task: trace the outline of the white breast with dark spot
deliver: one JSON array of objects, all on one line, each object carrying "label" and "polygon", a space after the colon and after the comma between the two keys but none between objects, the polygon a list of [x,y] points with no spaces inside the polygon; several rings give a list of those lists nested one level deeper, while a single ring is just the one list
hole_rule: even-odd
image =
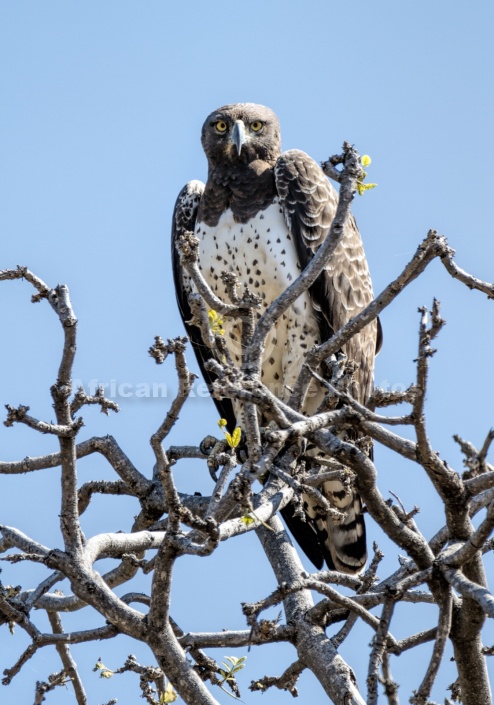
[{"label": "white breast with dark spot", "polygon": [[[245,224],[235,223],[231,209],[224,212],[216,226],[211,227],[199,222],[194,233],[200,239],[199,252],[199,266],[207,282],[220,299],[231,304],[220,276],[223,271],[236,273],[241,285],[246,284],[253,292],[262,296],[261,313],[296,279],[301,270],[293,240],[285,222],[281,208],[276,198],[271,206],[259,213]],[[262,370],[262,381],[277,397],[286,400],[300,370],[305,354],[318,340],[319,333],[309,296],[306,291],[282,316],[268,337]],[[241,358],[239,325],[226,319],[224,323],[226,341],[233,360],[239,364]]]}]

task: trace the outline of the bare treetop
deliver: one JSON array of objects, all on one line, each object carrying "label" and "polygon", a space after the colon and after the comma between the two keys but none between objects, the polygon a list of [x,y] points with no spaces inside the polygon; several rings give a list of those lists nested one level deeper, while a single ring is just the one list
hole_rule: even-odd
[{"label": "bare treetop", "polygon": [[[52,289],[25,267],[0,272],[0,281],[24,279],[35,288],[34,302],[47,300],[61,323],[64,338],[57,378],[51,388],[55,420],[35,419],[26,401],[7,400],[6,426],[26,425],[36,432],[57,436],[59,452],[0,464],[0,474],[22,474],[60,467],[61,487],[58,508],[63,548],[49,547],[15,527],[1,526],[0,545],[6,565],[0,592],[0,616],[4,629],[24,630],[31,642],[24,652],[15,640],[3,655],[4,685],[9,684],[38,650],[54,644],[61,662],[61,669],[35,685],[34,703],[41,703],[54,689],[71,682],[70,697],[80,705],[88,701],[73,655],[79,644],[98,642],[98,651],[108,655],[107,642],[123,634],[148,645],[156,661],[144,665],[131,656],[115,671],[105,667],[106,656],[95,658],[96,668],[105,678],[132,671],[140,676],[136,686],[147,703],[173,702],[176,693],[189,705],[213,705],[220,688],[240,698],[236,676],[249,662],[230,655],[233,651],[283,642],[292,646],[294,655],[282,673],[252,673],[251,690],[265,692],[274,687],[296,696],[299,674],[309,668],[335,705],[398,704],[398,685],[392,678],[393,657],[413,655],[416,647],[431,641],[432,649],[426,672],[418,673],[415,692],[402,695],[416,705],[431,705],[431,691],[442,663],[448,639],[452,644],[458,677],[444,697],[444,703],[492,704],[485,657],[493,650],[482,643],[484,621],[494,617],[494,598],[487,586],[483,560],[493,543],[488,539],[494,527],[494,468],[488,461],[493,432],[485,428],[486,440],[478,450],[469,439],[456,438],[465,457],[466,471],[461,472],[439,457],[430,438],[424,409],[430,366],[443,324],[438,300],[418,310],[416,375],[404,393],[376,390],[366,405],[348,393],[336,364],[332,379],[323,379],[320,364],[373,321],[435,258],[442,262],[447,273],[466,286],[494,299],[494,287],[459,269],[446,239],[431,230],[401,273],[359,313],[326,342],[310,351],[288,400],[278,399],[251,371],[259,368],[265,338],[279,315],[310,286],[332,254],[332,245],[323,246],[298,278],[257,320],[245,313],[258,307],[255,297],[242,298],[230,280],[231,301],[217,301],[196,264],[193,235],[183,235],[183,264],[202,297],[195,300],[194,317],[216,352],[214,394],[232,400],[245,411],[248,454],[243,454],[236,437],[191,439],[191,446],[167,446],[169,433],[186,403],[195,376],[189,371],[187,338],[155,339],[150,352],[158,364],[173,364],[180,388],[158,428],[149,432],[156,467],[150,476],[139,471],[112,436],[94,437],[77,443],[87,405],[98,405],[106,413],[118,410],[100,389],[94,396],[72,388],[72,371],[76,349],[77,319],[65,284]],[[397,570],[384,578],[376,578],[382,554],[376,545],[365,573],[354,576],[331,570],[306,572],[277,512],[307,492],[327,511],[321,483],[336,479],[359,492],[371,521],[376,522],[402,554]],[[249,604],[240,593],[245,629],[229,629],[219,614],[216,631],[186,633],[175,620],[171,588],[175,564],[187,555],[208,557],[223,543],[248,532],[254,532],[275,576],[276,590]],[[392,502],[384,500],[377,467],[369,451],[370,440],[413,462],[444,506],[444,526],[430,541],[425,537],[417,509],[404,497]],[[84,536],[79,520],[96,494],[135,497],[141,507],[130,531]],[[248,345],[248,368],[227,358],[222,332],[210,326],[205,305],[238,320]],[[435,605],[428,629],[397,638],[397,606],[402,603]],[[368,661],[367,683],[356,683],[350,658],[347,664],[338,651],[360,619],[375,633],[371,644],[354,645],[351,659]],[[193,458],[201,458],[214,481],[209,497],[181,492],[179,472]],[[359,174],[354,171],[356,154],[347,146],[350,163],[340,176],[341,186],[336,227],[344,227]],[[100,453],[116,474],[112,482],[93,477],[79,482],[78,459]],[[335,405],[307,416],[301,412],[305,391],[313,378],[319,379]],[[15,566],[27,560],[45,567],[47,576],[36,586],[15,586]],[[65,633],[61,613],[82,610],[87,614],[87,628]],[[323,454],[319,469],[315,472],[300,440],[307,439]],[[152,588],[145,592],[136,587],[140,573],[152,574]],[[96,560],[111,557],[116,565],[106,573],[97,571]],[[229,651],[221,665],[207,653],[213,647]],[[279,605],[282,611],[276,620],[263,617],[268,608]],[[385,407],[400,404],[404,410],[400,416],[386,415]],[[72,592],[63,596],[55,587],[67,578]],[[257,420],[265,412],[275,421],[264,429]],[[103,615],[106,624],[93,629],[91,615]],[[48,614],[50,629],[40,627],[39,610]]]}]

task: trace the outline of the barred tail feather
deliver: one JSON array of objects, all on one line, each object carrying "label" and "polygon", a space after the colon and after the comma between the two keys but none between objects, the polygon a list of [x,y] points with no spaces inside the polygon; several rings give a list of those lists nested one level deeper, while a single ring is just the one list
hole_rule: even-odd
[{"label": "barred tail feather", "polygon": [[345,513],[345,517],[341,523],[335,523],[330,516],[321,516],[313,500],[307,496],[303,496],[304,507],[308,518],[315,532],[321,553],[329,569],[335,569],[342,572],[356,574],[364,568],[367,558],[365,522],[362,512],[362,505],[360,497],[356,491],[345,487],[338,481],[325,482],[321,490],[332,506]]},{"label": "barred tail feather", "polygon": [[365,525],[360,497],[357,493],[352,493],[352,504],[346,508],[346,517],[341,524],[334,524],[330,518],[316,520],[320,540],[323,544],[325,558],[328,568],[331,562],[337,570],[347,573],[359,573],[364,567],[367,559],[366,536]]}]

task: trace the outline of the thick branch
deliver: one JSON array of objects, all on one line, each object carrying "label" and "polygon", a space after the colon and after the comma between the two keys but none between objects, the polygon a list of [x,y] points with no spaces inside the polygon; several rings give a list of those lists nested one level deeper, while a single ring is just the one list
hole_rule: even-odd
[{"label": "thick branch", "polygon": [[[303,616],[314,605],[309,590],[301,590],[287,596],[284,602],[287,622],[294,624],[296,631],[295,641],[300,662],[313,671],[328,695],[336,705],[366,705],[357,689],[352,672],[337,652],[321,627],[307,623]],[[301,579],[303,567],[278,518],[274,517],[269,521],[270,531],[263,526],[257,532],[270,562],[279,584],[286,582],[290,584]]]}]

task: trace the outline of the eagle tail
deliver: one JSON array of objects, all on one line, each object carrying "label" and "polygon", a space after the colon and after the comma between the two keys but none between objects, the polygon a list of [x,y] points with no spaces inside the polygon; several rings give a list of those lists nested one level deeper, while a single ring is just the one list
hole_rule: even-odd
[{"label": "eagle tail", "polygon": [[322,489],[323,493],[334,507],[338,508],[345,516],[341,523],[336,523],[330,515],[321,516],[320,511],[313,498],[302,495],[304,519],[296,513],[294,503],[288,504],[281,512],[287,526],[297,542],[311,562],[320,570],[325,562],[328,569],[356,575],[363,570],[367,559],[366,532],[361,500],[357,492],[353,490],[347,490],[338,482],[327,482]]},{"label": "eagle tail", "polygon": [[[339,509],[345,513],[345,517],[341,523],[335,523],[329,516],[316,519],[319,540],[323,548],[323,554],[328,567],[332,564],[336,570],[346,573],[357,574],[364,568],[367,559],[366,532],[361,500],[357,492],[352,490],[346,497],[346,503],[331,501]],[[332,498],[341,492],[346,494],[345,490],[331,492]]]}]

